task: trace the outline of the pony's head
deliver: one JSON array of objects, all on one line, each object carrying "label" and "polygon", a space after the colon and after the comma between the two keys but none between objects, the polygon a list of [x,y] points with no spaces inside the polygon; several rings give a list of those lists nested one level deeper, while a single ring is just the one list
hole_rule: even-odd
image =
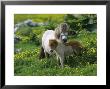
[{"label": "pony's head", "polygon": [[55,30],[55,35],[57,39],[62,40],[60,41],[64,43],[67,42],[68,30],[69,29],[67,23],[61,23]]}]

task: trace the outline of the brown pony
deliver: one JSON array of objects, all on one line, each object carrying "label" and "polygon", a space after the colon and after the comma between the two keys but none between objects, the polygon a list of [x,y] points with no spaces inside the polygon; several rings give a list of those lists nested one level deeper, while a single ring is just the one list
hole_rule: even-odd
[{"label": "brown pony", "polygon": [[67,56],[78,54],[81,52],[84,47],[82,46],[80,42],[76,41],[73,41],[63,44],[62,43],[57,41],[58,40],[50,39],[49,41],[49,45],[51,49],[52,53],[54,50],[57,56],[57,60],[61,59],[60,60],[60,62],[63,69],[64,63],[64,58]]}]

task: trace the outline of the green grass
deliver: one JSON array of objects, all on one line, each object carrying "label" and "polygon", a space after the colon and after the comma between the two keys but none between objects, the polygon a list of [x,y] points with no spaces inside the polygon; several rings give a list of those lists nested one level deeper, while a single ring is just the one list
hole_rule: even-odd
[{"label": "green grass", "polygon": [[[64,64],[64,68],[62,69],[57,61],[55,56],[52,56],[52,57],[39,60],[40,44],[35,44],[38,42],[37,39],[40,40],[41,40],[42,34],[45,30],[45,27],[41,26],[39,27],[32,27],[31,30],[31,34],[34,34],[35,37],[34,42],[27,42],[30,41],[31,35],[29,34],[28,36],[26,32],[31,29],[30,28],[26,28],[24,27],[19,30],[16,34],[18,36],[22,37],[22,41],[18,42],[20,43],[15,44],[15,48],[21,48],[21,52],[14,54],[14,75],[17,76],[96,76],[97,74],[97,38],[97,33],[88,32],[84,30],[83,30],[77,35],[73,36],[69,36],[68,40],[77,40],[82,43],[86,50],[82,53],[82,55],[77,56],[73,56],[65,59]],[[36,22],[44,22],[48,21],[49,18],[51,18],[51,20],[58,24],[64,21],[64,14],[57,15],[57,14],[37,14],[38,15],[34,14],[15,14],[14,17],[14,24],[21,22],[28,19],[31,19]],[[24,35],[20,34],[22,33],[26,34]],[[20,31],[21,29],[21,33]]]},{"label": "green grass", "polygon": [[35,57],[26,58],[22,60],[23,59],[19,60],[16,60],[15,63],[15,76],[84,76],[82,75],[87,76],[95,76],[97,75],[96,70],[97,72],[97,65],[95,64],[86,64],[84,67],[84,65],[82,66],[81,64],[81,67],[79,63],[77,66],[78,67],[69,67],[69,65],[64,65],[66,66],[62,69],[59,65],[58,67],[57,61],[56,63],[54,59],[48,59],[40,60],[36,59],[36,55]]},{"label": "green grass", "polygon": [[31,19],[35,22],[46,22],[50,19],[54,20],[52,21],[60,22],[64,21],[64,15],[66,14],[15,14],[14,17],[15,18],[14,21],[15,24],[26,20],[29,19]]},{"label": "green grass", "polygon": [[22,51],[28,50],[32,50],[36,48],[36,45],[34,43],[30,43],[26,44],[18,43],[20,44],[16,44],[15,47],[16,48],[22,48]]},{"label": "green grass", "polygon": [[[97,63],[96,63],[97,61],[96,50],[95,46],[90,47],[92,46],[90,45],[92,44],[88,44],[91,43],[94,38],[94,42],[95,42],[96,33],[92,33],[92,35],[91,36],[88,32],[88,34],[86,34],[86,39],[85,36],[83,34],[78,37],[77,40],[81,41],[80,40],[81,38],[83,45],[87,47],[88,48],[86,52],[79,56],[75,56],[67,58],[64,63],[65,63],[65,65],[63,69],[59,66],[55,56],[48,59],[47,58],[39,60],[38,55],[39,57],[39,54],[40,46],[36,46],[35,44],[24,44],[20,43],[15,45],[17,49],[18,48],[22,48],[22,52],[21,52],[17,54],[15,54],[14,65],[14,71],[16,76],[96,76],[97,74]],[[95,51],[94,53],[93,49],[91,52],[91,48],[93,48]],[[95,44],[97,43],[93,43]]]}]

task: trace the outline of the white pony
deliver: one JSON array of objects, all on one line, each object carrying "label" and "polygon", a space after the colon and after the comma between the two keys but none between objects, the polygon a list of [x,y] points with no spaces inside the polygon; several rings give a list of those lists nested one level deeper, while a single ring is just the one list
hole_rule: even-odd
[{"label": "white pony", "polygon": [[49,40],[52,39],[56,39],[55,36],[55,31],[51,30],[49,30],[45,31],[45,33],[43,34],[42,41],[42,46],[46,55],[46,53],[52,54],[52,51],[50,47],[49,46]]},{"label": "white pony", "polygon": [[48,58],[48,54],[52,54],[53,53],[51,49],[50,51],[49,43],[49,40],[52,39],[58,40],[57,41],[62,43],[62,44],[66,42],[67,42],[67,37],[68,33],[67,35],[68,31],[68,25],[66,23],[62,23],[54,30],[49,30],[45,31],[42,37],[42,45],[40,55],[39,57],[40,59],[45,57],[46,53]]}]

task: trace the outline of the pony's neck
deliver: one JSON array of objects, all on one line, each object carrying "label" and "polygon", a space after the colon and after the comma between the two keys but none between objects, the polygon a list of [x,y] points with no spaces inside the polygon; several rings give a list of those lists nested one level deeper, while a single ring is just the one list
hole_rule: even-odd
[{"label": "pony's neck", "polygon": [[58,43],[62,44],[60,43],[64,44],[63,43],[60,39],[56,39]]},{"label": "pony's neck", "polygon": [[65,45],[59,40],[57,40],[58,44],[56,48],[55,47],[55,51],[57,51],[65,47]]}]

